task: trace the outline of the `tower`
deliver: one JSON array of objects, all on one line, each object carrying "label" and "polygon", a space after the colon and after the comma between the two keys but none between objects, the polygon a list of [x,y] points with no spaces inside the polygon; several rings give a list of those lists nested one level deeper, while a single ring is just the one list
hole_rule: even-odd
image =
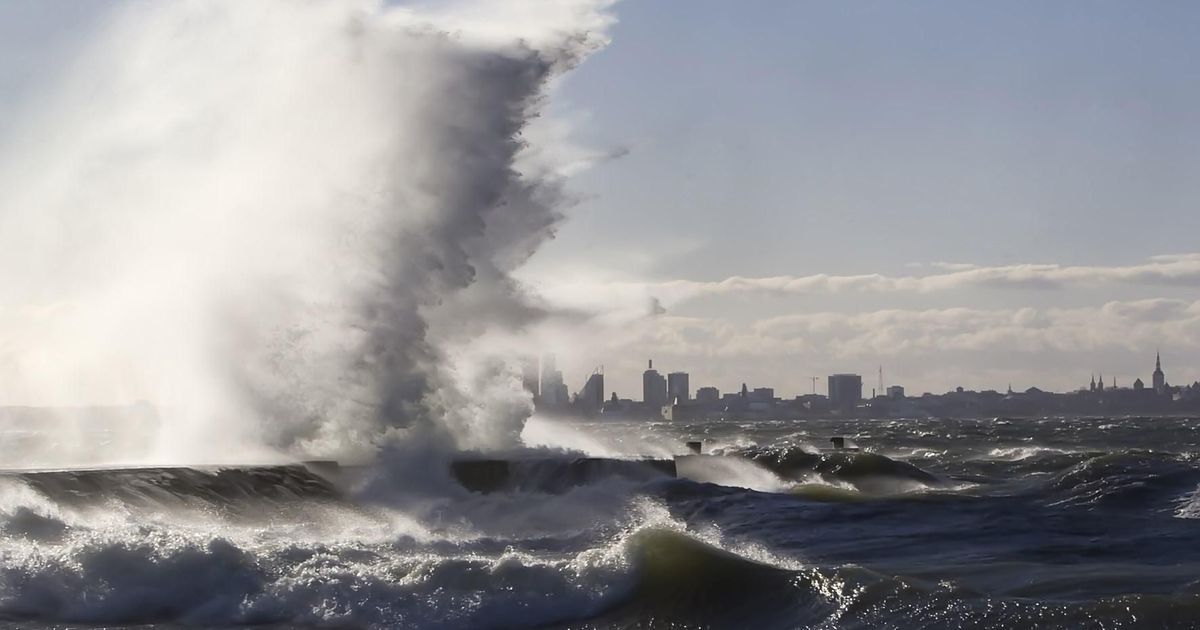
[{"label": "tower", "polygon": [[1165,393],[1166,387],[1165,375],[1161,367],[1161,358],[1160,353],[1156,352],[1156,358],[1155,369],[1152,375],[1152,386],[1155,392],[1160,395]]},{"label": "tower", "polygon": [[569,403],[569,396],[566,385],[564,384],[562,372],[557,369],[554,355],[548,353],[542,358],[540,381],[540,394],[538,401],[541,408],[548,409],[560,408]]},{"label": "tower", "polygon": [[837,374],[828,376],[828,397],[831,407],[835,409],[845,409],[855,407],[862,398],[862,379],[860,375],[854,374]]},{"label": "tower", "polygon": [[650,359],[647,370],[643,374],[643,402],[653,409],[659,409],[668,402],[667,397],[667,387],[666,378],[653,368],[653,363]]},{"label": "tower", "polygon": [[689,374],[685,372],[670,372],[667,377],[667,382],[668,400],[672,402],[687,402],[690,398]]}]

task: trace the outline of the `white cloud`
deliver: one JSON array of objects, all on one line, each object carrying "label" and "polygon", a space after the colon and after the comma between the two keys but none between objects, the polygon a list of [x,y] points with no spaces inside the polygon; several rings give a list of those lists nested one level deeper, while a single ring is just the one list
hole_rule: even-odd
[{"label": "white cloud", "polygon": [[801,276],[785,275],[765,277],[734,276],[718,281],[613,282],[597,284],[580,283],[575,277],[570,283],[542,283],[541,289],[552,300],[562,299],[576,306],[585,307],[654,296],[669,307],[694,298],[717,295],[758,293],[773,294],[819,294],[849,292],[895,292],[928,293],[974,288],[989,289],[1055,289],[1129,285],[1192,287],[1200,288],[1200,253],[1159,255],[1139,264],[1120,266],[1073,266],[1029,263],[1013,265],[984,267],[960,263],[933,263],[932,268],[948,270],[942,273],[892,276],[880,274],[836,275],[823,273]]},{"label": "white cloud", "polygon": [[638,343],[677,354],[695,354],[705,356],[762,356],[780,354],[818,353],[841,357],[920,355],[950,351],[1081,352],[1113,347],[1137,350],[1163,343],[1178,347],[1200,347],[1200,302],[1160,299],[1121,302],[1110,302],[1099,307],[1038,309],[1030,307],[989,310],[962,308],[919,310],[888,309],[854,314],[824,312],[796,314],[760,320],[746,327],[737,327],[721,320],[683,317],[663,317],[650,320]]}]

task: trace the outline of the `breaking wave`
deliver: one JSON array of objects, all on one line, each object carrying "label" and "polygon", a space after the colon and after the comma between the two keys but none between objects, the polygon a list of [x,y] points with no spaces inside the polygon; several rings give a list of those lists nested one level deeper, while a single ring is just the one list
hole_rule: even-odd
[{"label": "breaking wave", "polygon": [[818,482],[828,486],[879,495],[899,493],[946,486],[944,481],[912,464],[874,453],[847,451],[814,452],[802,446],[786,445],[778,447],[751,447],[730,450],[728,454],[746,459],[784,478],[802,484]]}]

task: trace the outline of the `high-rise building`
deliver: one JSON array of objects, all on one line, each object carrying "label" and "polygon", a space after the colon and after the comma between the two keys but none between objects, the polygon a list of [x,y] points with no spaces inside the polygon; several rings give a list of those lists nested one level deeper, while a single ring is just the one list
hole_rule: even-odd
[{"label": "high-rise building", "polygon": [[718,388],[714,387],[701,387],[696,390],[695,401],[706,403],[713,403],[718,402],[721,398]]},{"label": "high-rise building", "polygon": [[1166,384],[1165,375],[1161,367],[1161,358],[1160,353],[1156,353],[1156,360],[1155,369],[1152,375],[1152,386],[1155,392],[1162,395],[1166,389]]},{"label": "high-rise building", "polygon": [[554,355],[548,354],[543,357],[541,369],[539,406],[546,409],[551,409],[563,407],[569,402],[568,392],[563,380],[562,372],[557,369]]},{"label": "high-rise building", "polygon": [[852,408],[862,399],[862,379],[860,375],[854,374],[835,374],[828,377],[828,397],[831,408]]},{"label": "high-rise building", "polygon": [[548,401],[548,408],[553,409],[560,409],[566,407],[570,401],[567,385],[560,380],[551,387],[548,393],[543,390],[543,399]]},{"label": "high-rise building", "polygon": [[589,377],[579,395],[578,401],[584,410],[593,411],[598,410],[604,405],[604,376],[602,368],[597,368]]},{"label": "high-rise building", "polygon": [[690,400],[689,374],[685,372],[673,372],[668,374],[667,381],[668,402],[681,402]]},{"label": "high-rise building", "polygon": [[756,402],[769,402],[774,401],[775,393],[773,388],[756,388],[749,393],[749,399]]},{"label": "high-rise building", "polygon": [[643,374],[643,402],[648,406],[655,409],[659,408],[667,404],[667,384],[666,380],[657,370],[653,369],[653,363],[651,359],[648,364],[648,368]]}]

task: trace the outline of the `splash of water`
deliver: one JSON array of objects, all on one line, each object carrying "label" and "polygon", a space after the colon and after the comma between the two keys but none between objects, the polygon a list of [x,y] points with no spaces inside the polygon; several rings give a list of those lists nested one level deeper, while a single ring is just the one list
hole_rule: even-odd
[{"label": "splash of water", "polygon": [[606,1],[474,2],[396,7],[369,1],[347,2],[197,0],[185,3],[133,4],[116,9],[51,92],[30,102],[16,134],[0,149],[0,255],[7,275],[0,287],[0,375],[7,404],[74,405],[150,400],[161,411],[163,427],[157,459],[214,460],[246,452],[247,443],[308,456],[365,457],[389,439],[407,436],[435,449],[502,447],[516,444],[531,402],[509,369],[471,343],[492,326],[518,328],[539,315],[509,275],[552,233],[564,197],[549,146],[529,144],[549,83],[605,43]]}]

